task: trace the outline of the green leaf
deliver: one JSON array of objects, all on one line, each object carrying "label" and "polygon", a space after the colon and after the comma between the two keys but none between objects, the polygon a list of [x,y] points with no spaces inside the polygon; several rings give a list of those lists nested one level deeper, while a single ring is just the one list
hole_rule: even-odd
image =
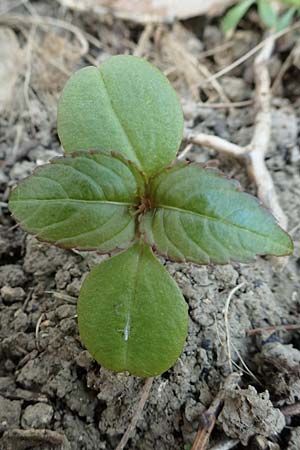
[{"label": "green leaf", "polygon": [[296,9],[295,7],[291,7],[280,16],[277,21],[276,26],[276,32],[281,31],[286,28],[290,25],[293,19],[293,17],[296,11]]},{"label": "green leaf", "polygon": [[65,151],[84,150],[99,148],[106,150],[113,150],[123,153],[126,157],[134,162],[149,175],[156,173],[160,168],[172,162],[179,147],[182,138],[183,124],[183,114],[176,93],[166,78],[159,70],[143,59],[131,56],[114,56],[102,64],[99,68],[89,67],[80,70],[71,77],[64,89],[58,106],[58,133]]},{"label": "green leaf", "polygon": [[300,7],[300,0],[281,0],[282,4],[283,3],[297,7]]},{"label": "green leaf", "polygon": [[236,261],[245,262],[252,260],[256,254],[286,255],[292,252],[293,246],[291,239],[276,223],[275,219],[265,208],[260,206],[255,198],[245,193],[240,192],[236,182],[226,179],[218,173],[202,168],[198,165],[182,163],[165,170],[153,179],[150,187],[152,208],[141,219],[140,228],[149,244],[155,246],[159,253],[166,255],[175,260],[189,260],[198,263],[226,263],[232,260]]},{"label": "green leaf", "polygon": [[258,13],[260,18],[265,26],[270,28],[274,26],[276,24],[277,18],[276,12],[273,9],[270,3],[270,0],[258,0],[257,7],[258,5]]},{"label": "green leaf", "polygon": [[94,358],[103,366],[114,371],[128,371],[132,374],[142,377],[149,377],[159,375],[172,366],[181,353],[186,338],[188,317],[186,304],[179,289],[166,270],[153,254],[149,247],[138,242],[129,249],[94,267],[84,282],[80,293],[78,305],[78,321],[80,334],[85,345]]},{"label": "green leaf", "polygon": [[65,248],[92,249],[97,249],[103,252],[109,251],[119,246],[127,246],[134,237],[135,231],[135,220],[131,210],[138,204],[137,195],[143,193],[144,185],[143,178],[133,164],[127,162],[121,155],[96,152],[77,152],[66,157],[54,159],[51,163],[37,168],[33,175],[20,183],[12,193],[9,204],[9,208],[17,220],[25,230],[36,235],[40,240],[44,240]]},{"label": "green leaf", "polygon": [[242,18],[247,12],[251,5],[255,3],[255,0],[245,0],[230,8],[229,10],[224,17],[222,21],[222,28],[224,32],[229,32],[227,31],[233,30],[233,32]]}]

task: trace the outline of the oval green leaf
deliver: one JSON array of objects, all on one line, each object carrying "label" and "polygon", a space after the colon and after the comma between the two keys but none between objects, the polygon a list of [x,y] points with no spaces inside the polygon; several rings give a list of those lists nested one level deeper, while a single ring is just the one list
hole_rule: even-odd
[{"label": "oval green leaf", "polygon": [[118,247],[127,246],[133,240],[135,233],[135,218],[132,211],[137,205],[139,196],[144,192],[144,182],[142,176],[135,167],[133,163],[128,163],[121,155],[96,152],[77,152],[65,157],[55,159],[49,164],[37,168],[33,175],[22,181],[12,193],[9,204],[10,210],[16,219],[25,230],[35,235],[38,239],[50,242],[65,248],[76,248],[84,250],[93,249],[106,252]]},{"label": "oval green leaf", "polygon": [[227,32],[231,30],[234,31],[240,21],[247,12],[250,7],[255,3],[255,0],[243,0],[236,5],[229,9],[225,16],[222,20],[222,28],[224,32]]},{"label": "oval green leaf", "polygon": [[155,173],[162,167],[173,161],[182,139],[183,121],[183,114],[176,94],[167,79],[159,70],[143,59],[131,56],[114,56],[102,64],[99,68],[89,67],[80,70],[73,75],[67,83],[60,99],[58,110],[58,133],[65,151],[99,149],[118,151],[137,164],[146,174],[151,175]]},{"label": "oval green leaf", "polygon": [[270,28],[274,26],[276,23],[277,19],[277,15],[270,2],[270,0],[258,0],[257,4],[258,8],[258,13],[260,18],[265,26]]},{"label": "oval green leaf", "polygon": [[290,254],[293,250],[293,244],[289,236],[277,224],[274,218],[254,197],[239,191],[238,183],[227,179],[217,172],[205,169],[196,164],[188,164],[182,163],[163,171],[151,181],[151,201],[153,209],[147,212],[141,219],[140,228],[149,244],[155,246],[159,253],[166,255],[172,259],[182,261],[187,260],[202,264],[211,262],[223,264],[232,261],[247,262],[253,260],[257,254],[262,255],[268,254],[278,256]]},{"label": "oval green leaf", "polygon": [[277,19],[276,26],[276,32],[282,31],[282,30],[286,28],[290,25],[297,10],[296,7],[291,7],[286,11]]},{"label": "oval green leaf", "polygon": [[98,363],[109,369],[117,372],[128,371],[132,374],[142,377],[149,377],[159,375],[171,367],[179,356],[182,350],[186,336],[188,319],[187,306],[178,287],[147,245],[137,243],[129,249],[94,267],[84,282],[80,293],[78,305],[78,320],[80,335],[88,350]]}]

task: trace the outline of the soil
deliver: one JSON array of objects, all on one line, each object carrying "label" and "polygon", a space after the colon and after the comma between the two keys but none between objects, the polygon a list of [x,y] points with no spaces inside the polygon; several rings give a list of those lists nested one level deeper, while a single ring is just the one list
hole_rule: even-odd
[{"label": "soil", "polygon": [[[139,397],[143,381],[128,374],[115,374],[96,364],[84,348],[79,338],[76,320],[76,301],[83,279],[93,265],[107,256],[61,250],[37,241],[15,225],[6,207],[11,188],[21,179],[30,174],[34,167],[62,153],[56,133],[55,107],[59,92],[68,75],[56,68],[32,48],[29,105],[24,96],[24,74],[29,63],[26,33],[14,27],[21,51],[27,62],[21,72],[9,105],[0,117],[0,192],[1,196],[0,241],[0,449],[65,450],[111,450],[116,447],[128,425]],[[295,252],[281,269],[267,258],[258,258],[254,264],[236,264],[221,266],[199,266],[162,261],[179,285],[189,306],[189,332],[183,353],[173,368],[155,380],[142,415],[127,447],[133,450],[189,450],[199,426],[201,413],[210,405],[230,371],[224,316],[225,301],[231,289],[243,283],[231,300],[228,316],[233,370],[243,373],[238,384],[226,389],[224,405],[212,436],[211,446],[229,437],[236,440],[235,449],[300,449],[300,416],[285,417],[280,408],[300,402],[300,331],[266,331],[248,336],[247,329],[300,323],[300,298],[299,209],[300,182],[299,119],[300,101],[293,89],[300,70],[293,66],[286,72],[277,96],[272,99],[273,132],[267,162],[295,241]],[[31,2],[39,13],[72,22],[98,39],[102,46],[101,50],[92,45],[89,56],[81,57],[71,36],[51,30],[51,37],[37,29],[35,37],[44,50],[48,48],[46,38],[63,42],[55,61],[69,71],[89,63],[91,58],[99,63],[111,54],[133,51],[142,31],[141,26],[112,19],[102,19],[100,29],[96,18],[55,7],[51,1]],[[247,144],[251,138],[255,114],[252,106],[229,110],[195,106],[195,89],[190,89],[189,80],[173,61],[175,67],[170,77],[183,100],[187,128],[213,134],[243,145]],[[205,62],[213,73],[231,62],[258,42],[261,36],[259,29],[252,31],[253,24],[248,24],[236,33],[234,46],[207,58]],[[193,147],[189,155],[190,160],[206,163],[212,160],[226,174],[239,180],[246,191],[256,193],[242,163],[204,148]],[[224,91],[232,101],[242,101],[253,96],[252,59],[221,80]],[[209,19],[199,35],[192,30],[190,22],[180,25],[197,45],[189,45],[191,54],[196,55],[220,45],[223,39],[217,21]],[[296,32],[278,43],[270,68],[271,76],[276,77],[276,70],[300,37]],[[164,47],[159,50],[151,39],[145,55],[163,69],[170,67],[170,48]],[[66,45],[74,45],[71,54],[67,52]],[[200,97],[211,93],[202,88]],[[27,431],[22,438],[15,430]],[[38,432],[45,429],[50,430],[48,434]],[[21,8],[18,13],[27,13]]]}]

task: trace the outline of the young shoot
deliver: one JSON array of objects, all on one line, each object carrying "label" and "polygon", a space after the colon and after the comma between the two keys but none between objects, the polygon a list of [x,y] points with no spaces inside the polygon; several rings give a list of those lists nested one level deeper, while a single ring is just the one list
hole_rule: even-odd
[{"label": "young shoot", "polygon": [[127,371],[142,378],[161,374],[173,365],[181,353],[187,334],[188,312],[186,303],[178,287],[156,255],[161,255],[174,261],[189,261],[199,264],[225,264],[231,261],[252,262],[256,255],[287,255],[293,251],[292,240],[278,225],[272,215],[252,196],[242,192],[237,182],[226,178],[216,171],[205,169],[200,164],[174,161],[182,139],[183,115],[176,93],[162,73],[145,60],[131,56],[114,56],[97,68],[89,66],[76,72],[65,85],[58,107],[58,131],[65,155],[35,169],[33,175],[22,181],[12,192],[9,204],[10,210],[23,229],[33,234],[39,239],[67,249],[90,250],[105,253],[118,249],[119,253],[94,267],[83,283],[78,302],[78,320],[80,335],[86,347],[98,363],[114,371]]},{"label": "young shoot", "polygon": [[299,15],[300,7],[300,0],[279,0],[285,6],[285,10],[279,14],[272,4],[272,1],[268,0],[240,0],[237,4],[230,8],[222,20],[222,27],[224,32],[234,31],[243,17],[245,16],[250,8],[255,5],[257,9],[258,15],[262,23],[267,29],[272,28],[277,32],[287,28],[291,23],[297,11]]}]

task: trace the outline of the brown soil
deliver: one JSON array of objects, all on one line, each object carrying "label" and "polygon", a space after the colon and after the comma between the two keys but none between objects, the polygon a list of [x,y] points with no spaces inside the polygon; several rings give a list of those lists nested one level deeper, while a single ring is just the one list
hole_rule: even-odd
[{"label": "brown soil", "polygon": [[[76,301],[83,278],[92,266],[103,257],[62,250],[39,242],[16,227],[8,212],[7,201],[12,186],[30,173],[36,165],[44,163],[62,152],[56,133],[55,104],[68,72],[94,61],[99,63],[111,54],[134,51],[143,28],[133,23],[94,17],[61,9],[48,0],[31,3],[39,13],[72,22],[99,39],[102,49],[92,45],[88,56],[81,57],[75,37],[62,30],[38,28],[32,35],[34,44],[28,52],[29,26],[6,24],[15,31],[23,61],[16,84],[0,119],[0,192],[1,196],[0,241],[0,449],[34,449],[111,450],[116,447],[129,422],[139,397],[142,381],[127,374],[114,374],[96,364],[81,345],[76,322]],[[155,380],[142,416],[127,448],[133,450],[188,450],[195,436],[201,414],[210,404],[230,370],[228,357],[223,309],[229,292],[240,283],[244,282],[231,301],[228,315],[234,371],[244,371],[240,385],[226,392],[225,404],[212,436],[211,446],[227,437],[238,440],[234,448],[300,449],[300,417],[284,417],[279,408],[300,402],[300,335],[298,330],[258,333],[249,337],[246,330],[273,325],[300,324],[300,279],[299,228],[300,214],[299,201],[300,189],[299,112],[300,108],[297,64],[293,65],[286,73],[272,104],[273,132],[267,163],[275,182],[281,204],[289,220],[289,230],[294,230],[295,252],[283,270],[276,269],[267,258],[260,258],[251,265],[200,266],[166,262],[166,267],[180,286],[189,306],[190,320],[188,337],[183,353],[174,367]],[[185,106],[187,127],[222,137],[245,146],[250,141],[255,113],[252,106],[229,110],[195,106],[195,91],[193,82],[164,36],[156,35],[144,49],[146,57],[167,71]],[[187,47],[193,56],[222,44],[223,38],[216,22],[201,19],[167,31],[178,38],[178,33],[188,33]],[[257,43],[261,36],[260,30],[252,31],[253,23],[246,23],[244,29],[237,32],[232,47],[202,60],[213,73],[231,62]],[[224,92],[233,101],[251,100],[253,93],[252,59],[221,80]],[[190,159],[205,163],[213,159],[225,173],[238,179],[247,191],[256,192],[242,164],[207,149],[194,147],[189,155]],[[296,32],[279,41],[269,69],[275,78],[282,62],[300,37]],[[29,437],[26,442],[10,433],[13,429],[29,430],[44,428],[58,433],[62,440],[55,442],[48,436],[40,440]],[[221,102],[211,88],[200,90],[200,99]],[[24,98],[24,82],[30,66],[30,83]],[[19,7],[20,14],[27,11]]]}]

